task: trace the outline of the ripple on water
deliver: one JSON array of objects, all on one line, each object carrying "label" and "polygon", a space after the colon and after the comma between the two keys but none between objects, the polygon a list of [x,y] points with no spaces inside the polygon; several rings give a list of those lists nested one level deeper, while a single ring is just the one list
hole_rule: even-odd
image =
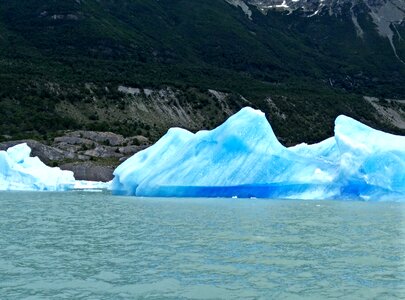
[{"label": "ripple on water", "polygon": [[44,299],[48,298],[103,299],[145,298],[156,299],[209,299],[328,298],[332,297],[398,299],[405,298],[405,203],[379,203],[224,199],[157,199],[114,197],[106,193],[69,192],[65,193],[0,193],[0,299]]}]

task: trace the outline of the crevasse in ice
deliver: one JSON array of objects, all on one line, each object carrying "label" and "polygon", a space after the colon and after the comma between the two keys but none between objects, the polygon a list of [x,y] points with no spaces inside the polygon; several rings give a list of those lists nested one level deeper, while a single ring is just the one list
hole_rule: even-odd
[{"label": "crevasse in ice", "polygon": [[76,183],[72,172],[68,171],[63,171],[58,168],[52,168],[47,166],[36,157],[30,157],[31,149],[27,144],[23,143],[10,148],[6,151],[0,151],[0,190],[27,190],[31,191],[36,190],[58,191],[72,189]]},{"label": "crevasse in ice", "polygon": [[301,144],[288,149],[279,143],[270,125],[262,112],[249,108],[245,108],[230,118],[223,124],[212,131],[201,131],[194,134],[179,128],[170,129],[166,135],[153,146],[136,154],[118,167],[114,173],[115,177],[112,184],[113,192],[117,194],[145,196],[180,197],[251,197],[274,198],[321,199],[402,200],[405,195],[405,137],[397,136],[375,130],[346,116],[338,116],[335,125],[335,136],[317,144],[311,145]]}]

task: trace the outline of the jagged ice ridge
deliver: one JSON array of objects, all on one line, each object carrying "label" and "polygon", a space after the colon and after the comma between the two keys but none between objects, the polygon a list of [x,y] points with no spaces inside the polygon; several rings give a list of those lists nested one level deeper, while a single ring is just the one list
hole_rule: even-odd
[{"label": "jagged ice ridge", "polygon": [[260,111],[249,108],[245,108],[231,117],[223,124],[211,131],[200,131],[195,134],[179,128],[172,128],[153,146],[136,154],[123,163],[115,171],[112,186],[114,194],[159,197],[242,197],[306,199],[379,200],[405,200],[405,137],[392,135],[371,128],[346,116],[339,116],[335,122],[335,136],[315,145],[302,144],[289,148],[284,147],[277,139],[264,114]]}]

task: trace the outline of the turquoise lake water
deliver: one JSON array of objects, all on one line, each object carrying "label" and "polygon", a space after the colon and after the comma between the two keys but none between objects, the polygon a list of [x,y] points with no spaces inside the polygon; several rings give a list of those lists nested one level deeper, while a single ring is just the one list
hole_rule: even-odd
[{"label": "turquoise lake water", "polygon": [[32,193],[0,192],[0,299],[320,299],[331,298],[354,299],[405,299],[405,203],[384,203],[309,201],[289,201],[244,199],[168,199],[117,197],[104,193],[72,192],[61,193]]}]

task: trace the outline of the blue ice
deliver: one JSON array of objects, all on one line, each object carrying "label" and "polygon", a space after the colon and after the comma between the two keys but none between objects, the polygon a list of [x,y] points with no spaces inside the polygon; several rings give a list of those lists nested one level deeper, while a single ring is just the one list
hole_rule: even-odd
[{"label": "blue ice", "polygon": [[179,128],[172,128],[153,146],[136,154],[115,169],[112,187],[114,194],[159,197],[219,197],[307,199],[381,200],[398,200],[405,199],[405,137],[393,135],[375,130],[346,116],[339,116],[335,122],[335,136],[313,145],[301,144],[287,149],[279,142],[265,116],[261,111],[247,107],[229,118],[225,123],[210,131],[200,131],[195,134]]}]

